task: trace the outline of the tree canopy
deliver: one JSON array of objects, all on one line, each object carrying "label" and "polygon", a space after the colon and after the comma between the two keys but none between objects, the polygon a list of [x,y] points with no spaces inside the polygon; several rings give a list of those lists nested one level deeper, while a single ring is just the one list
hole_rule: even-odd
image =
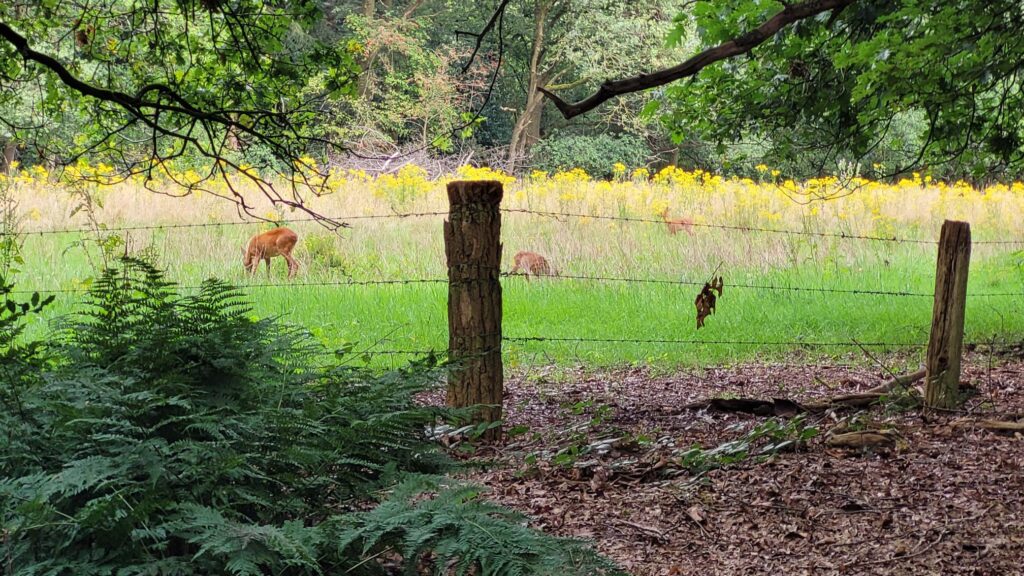
[{"label": "tree canopy", "polygon": [[[1021,172],[1024,123],[1019,71],[1024,60],[1024,7],[1012,1],[748,0],[706,1],[502,0],[483,6],[440,0],[278,0],[274,2],[205,0],[64,2],[27,0],[0,5],[0,141],[34,149],[37,156],[66,164],[82,157],[109,162],[123,174],[152,174],[168,161],[200,161],[205,179],[253,167],[293,173],[306,155],[321,158],[342,149],[364,154],[385,149],[388,159],[380,169],[393,169],[390,158],[419,151],[421,157],[470,156],[478,147],[505,147],[512,170],[538,164],[528,156],[535,142],[575,137],[573,146],[594,146],[596,158],[606,146],[639,141],[651,163],[676,161],[659,155],[665,148],[706,150],[694,163],[727,168],[737,146],[755,143],[758,155],[804,173],[823,172],[847,161],[879,176],[927,166],[947,175],[982,177]],[[302,207],[304,187],[281,192],[261,180],[261,188],[276,203]],[[633,140],[607,139],[608,132],[630,136]]]},{"label": "tree canopy", "polygon": [[[685,78],[665,88],[648,111],[657,110],[677,140],[697,137],[722,143],[750,137],[769,139],[782,155],[812,154],[824,160],[843,154],[859,159],[883,146],[905,152],[902,165],[887,168],[897,172],[927,164],[950,165],[950,171],[977,175],[1019,169],[1024,153],[1024,106],[1020,74],[1024,57],[1024,6],[1020,2],[963,0],[950,2],[839,0],[792,3],[757,0],[695,3],[692,12],[677,17],[673,40],[695,32],[704,50],[677,66],[603,84],[592,96],[572,105],[550,95],[567,118],[584,112],[614,95],[648,89]],[[923,118],[920,134],[896,134],[907,116]]]},{"label": "tree canopy", "polygon": [[[351,92],[358,69],[351,49],[326,37],[318,27],[324,21],[320,5],[312,0],[290,0],[286,2],[187,0],[142,3],[131,0],[105,0],[81,3],[41,0],[0,4],[0,100],[3,136],[38,147],[41,153],[66,163],[85,157],[117,166],[120,176],[136,175],[153,176],[163,163],[177,159],[206,159],[205,171],[198,181],[180,183],[191,188],[226,171],[247,172],[227,151],[241,140],[263,151],[265,163],[275,159],[289,166],[311,150],[329,144],[317,127],[319,106],[328,95]],[[300,205],[302,197],[282,195],[267,185],[260,187],[278,203]],[[245,207],[245,199],[236,193],[233,198]]]}]

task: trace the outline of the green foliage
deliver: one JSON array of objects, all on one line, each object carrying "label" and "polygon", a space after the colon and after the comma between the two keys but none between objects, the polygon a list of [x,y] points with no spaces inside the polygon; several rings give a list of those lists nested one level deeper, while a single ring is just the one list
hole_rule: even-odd
[{"label": "green foliage", "polygon": [[616,135],[600,134],[597,135],[553,135],[538,143],[531,151],[534,168],[546,171],[565,170],[575,168],[583,168],[591,176],[608,178],[613,175],[613,165],[620,162],[628,167],[645,166],[651,153],[644,141],[635,136],[627,134]]},{"label": "green foliage", "polygon": [[[497,574],[520,575],[599,574],[618,573],[612,564],[597,558],[577,540],[547,538],[526,528],[524,516],[490,504],[479,502],[480,489],[472,487],[451,488],[431,482],[411,481],[397,486],[391,499],[368,513],[353,516],[338,525],[337,542],[363,556],[373,550],[394,550],[407,560],[424,561],[435,566],[433,574]],[[436,491],[436,496],[424,499],[421,495],[426,490]]]},{"label": "green foliage", "polygon": [[[259,144],[285,168],[306,151],[321,129],[317,106],[325,99],[352,93],[358,66],[346,43],[317,33],[316,25],[322,20],[319,1],[302,0],[268,3],[255,0],[184,0],[162,4],[115,0],[102,0],[88,4],[36,1],[0,5],[0,23],[9,28],[0,38],[0,113],[17,121],[12,138],[45,152],[46,157],[102,160],[123,172],[148,173],[157,168],[160,159],[205,158],[209,177],[219,173],[213,161],[227,156],[224,140],[230,124],[244,144]],[[44,57],[14,57],[14,47],[21,41]],[[305,89],[314,79],[319,88],[314,95]],[[56,128],[60,137],[49,135]]]},{"label": "green foliage", "polygon": [[763,457],[784,451],[797,449],[818,434],[818,428],[805,425],[805,418],[802,414],[788,420],[772,418],[756,425],[741,437],[712,448],[705,449],[697,445],[686,451],[680,456],[681,466],[694,473],[698,473],[743,461],[752,456]]},{"label": "green foliage", "polygon": [[[708,67],[690,81],[666,88],[663,120],[678,140],[730,143],[741,141],[767,141],[778,166],[806,159],[818,173],[840,161],[857,162],[886,165],[878,172],[889,173],[926,163],[943,166],[936,173],[983,175],[993,172],[1019,173],[1024,157],[1024,97],[1019,80],[1024,44],[1018,31],[1024,23],[1024,12],[1018,2],[958,1],[935,6],[910,0],[899,2],[856,2],[834,18],[829,13],[791,25],[752,52],[752,57],[730,59]],[[702,47],[710,47],[749,30],[784,8],[779,1],[735,0],[727,2],[696,2],[691,17]],[[689,19],[679,19],[673,36],[682,36]]]},{"label": "green foliage", "polygon": [[253,317],[237,290],[212,279],[194,294],[179,294],[156,268],[128,258],[99,277],[89,294],[86,312],[66,319],[50,349],[12,347],[11,327],[44,304],[36,297],[28,308],[15,306],[16,316],[0,316],[0,351],[16,356],[25,368],[13,378],[6,358],[0,384],[0,426],[6,441],[0,449],[0,512],[5,530],[0,556],[19,574],[383,574],[386,564],[398,564],[411,573],[421,565],[440,575],[450,563],[474,574],[607,573],[612,567],[577,542],[551,539],[522,527],[520,517],[478,500],[476,489],[461,487],[439,475],[453,465],[423,434],[445,411],[415,403],[414,396],[438,381],[437,367],[421,365],[381,376],[334,366],[307,332]]},{"label": "green foliage", "polygon": [[[25,320],[40,312],[54,300],[53,294],[43,299],[38,293],[33,293],[28,302],[13,300],[11,292],[13,287],[0,276],[0,384],[0,410],[7,414],[20,415],[18,419],[11,418],[0,430],[0,442],[10,454],[13,462],[23,464],[32,460],[31,448],[24,440],[32,436],[34,430],[27,420],[28,413],[32,408],[31,404],[26,402],[26,392],[40,385],[42,369],[46,366],[41,343],[35,341],[26,343],[21,341]],[[7,467],[0,462],[0,473],[7,475]]]},{"label": "green foliage", "polygon": [[344,272],[348,264],[340,246],[339,235],[331,233],[314,233],[303,237],[303,244],[308,254],[311,265],[316,265],[331,269],[340,269]]}]

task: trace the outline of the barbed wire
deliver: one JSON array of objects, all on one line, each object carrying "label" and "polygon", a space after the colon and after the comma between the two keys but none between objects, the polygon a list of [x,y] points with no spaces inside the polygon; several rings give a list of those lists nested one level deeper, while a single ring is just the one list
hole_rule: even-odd
[{"label": "barbed wire", "polygon": [[[938,245],[937,240],[890,237],[855,234],[850,234],[843,232],[820,232],[723,224],[701,223],[690,223],[691,227],[697,227],[748,232],[759,232],[793,235],[837,238],[842,239],[865,240],[888,242]],[[562,217],[567,218],[592,219],[633,222],[665,225],[666,221],[662,219],[587,214],[579,213],[544,211],[525,209],[502,208],[501,212],[528,214],[556,218]]]},{"label": "barbed wire", "polygon": [[[312,282],[262,283],[234,285],[233,289],[244,291],[251,289],[270,288],[315,287],[334,286],[338,287],[349,286],[357,286],[431,284],[446,284],[450,281],[446,278],[419,278],[415,279],[360,280],[348,280]],[[30,294],[34,292],[43,293],[85,293],[90,291],[91,287],[79,287],[77,288],[51,289],[22,289],[12,290],[8,293]],[[201,289],[204,285],[174,285],[177,289],[188,290]]]},{"label": "barbed wire", "polygon": [[447,350],[402,350],[404,349],[390,350],[386,349],[382,350],[377,350],[371,349],[363,351],[348,351],[344,352],[343,356],[359,357],[366,356],[386,356],[409,355],[421,355],[425,356],[429,355],[433,355],[438,357],[447,356]]},{"label": "barbed wire", "polygon": [[[265,283],[241,284],[233,287],[242,291],[253,289],[274,288],[369,286],[409,285],[416,284],[445,284],[451,282],[446,278],[413,278],[409,279],[360,280],[351,279],[334,281]],[[829,293],[874,296],[907,297],[934,297],[933,293],[923,292],[878,290],[790,286],[737,283],[725,285],[730,289],[815,293]],[[554,280],[586,281],[631,284],[648,284],[694,286],[703,286],[704,282],[687,280],[578,275],[553,275],[537,277],[545,281]],[[29,294],[33,292],[44,293],[84,293],[90,291],[90,287],[76,288],[26,289],[11,290],[11,293]],[[999,292],[968,294],[971,298],[990,297],[1024,297],[1023,292]],[[177,285],[179,289],[188,290],[200,289],[203,285]],[[521,275],[504,272],[499,275],[504,278],[513,278]]]},{"label": "barbed wire", "polygon": [[[863,289],[849,289],[814,287],[806,287],[771,285],[762,285],[738,283],[726,285],[726,288],[733,288],[772,291],[783,291],[869,295],[905,297],[932,297],[933,293],[904,291],[894,291]],[[603,282],[664,284],[673,285],[703,286],[705,282],[701,281],[648,278],[614,277],[606,276],[573,275],[557,274],[559,275],[542,276],[545,280],[549,279],[558,280],[574,280]],[[502,277],[515,277],[521,275],[517,274],[502,273]],[[1024,292],[1018,294],[1024,296]]]},{"label": "barbed wire", "polygon": [[[693,227],[752,232],[807,236],[913,244],[937,245],[938,241],[934,240],[845,233],[846,232],[820,232],[751,226],[694,222],[689,225]],[[242,221],[240,222],[219,222],[162,224],[127,226],[74,227],[24,231],[19,233],[27,236],[98,232],[115,232],[222,227],[229,226],[245,226],[264,223],[256,221]],[[501,208],[500,212],[533,215],[554,218],[567,218],[592,219],[655,224],[665,224],[664,219],[548,211],[511,208]],[[449,215],[448,210],[419,212],[339,216],[326,218],[300,218],[271,221],[284,224],[324,221],[341,222],[355,220],[392,219]],[[1013,240],[981,240],[971,242],[976,245],[1024,245],[1024,238]],[[7,232],[0,232],[1,236],[12,235]]]},{"label": "barbed wire", "polygon": [[[502,343],[538,343],[551,342],[566,343],[570,342],[587,343],[620,344],[703,344],[717,345],[762,346],[844,347],[852,348],[861,347],[916,348],[925,348],[928,344],[917,342],[873,342],[837,341],[823,342],[795,340],[791,341],[729,340],[600,338],[582,338],[523,336],[509,336],[502,339]],[[433,356],[437,358],[446,358],[449,352],[444,348],[438,349],[371,349],[359,351],[345,351],[343,356],[361,357],[410,355],[408,356]],[[1024,344],[1012,342],[994,343],[990,341],[968,341],[963,343],[964,348],[973,348],[988,347],[1009,350],[1015,350]],[[767,365],[794,366],[807,366],[807,364],[791,362],[772,362]],[[829,367],[860,367],[856,364],[833,364]],[[710,367],[724,368],[728,365]]]},{"label": "barbed wire", "polygon": [[530,336],[503,336],[503,341],[527,343],[532,342],[629,344],[683,344],[716,345],[771,346],[835,347],[877,347],[922,348],[928,344],[909,342],[838,342],[802,341],[798,340],[788,341],[734,340],[676,339],[642,339],[618,338],[564,337]]},{"label": "barbed wire", "polygon": [[[243,221],[239,222],[217,222],[195,223],[163,224],[128,226],[109,226],[47,229],[41,230],[31,230],[19,232],[25,236],[98,232],[112,232],[200,228],[234,226],[243,226],[267,223],[262,221]],[[271,221],[283,224],[325,221],[333,221],[338,222],[352,220],[385,219],[399,219],[417,217],[448,215],[448,211],[430,211],[424,212],[358,215],[318,218],[314,217],[276,220]],[[8,233],[0,233],[0,235],[11,235]]]}]

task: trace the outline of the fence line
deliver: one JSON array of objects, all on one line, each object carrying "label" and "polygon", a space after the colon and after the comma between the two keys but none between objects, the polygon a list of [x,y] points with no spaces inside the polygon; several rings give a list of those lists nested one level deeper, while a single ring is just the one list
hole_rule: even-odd
[{"label": "fence line", "polygon": [[[933,297],[932,293],[903,291],[895,291],[860,289],[847,289],[812,287],[802,287],[735,283],[725,285],[731,289],[746,289],[770,291],[782,291],[868,295],[907,297]],[[648,278],[618,277],[559,274],[551,276],[544,276],[545,280],[573,280],[618,283],[659,284],[695,286],[699,287],[704,285],[705,281],[680,280]],[[1016,294],[978,294],[974,296],[1005,295],[1018,295]],[[520,276],[517,274],[502,273],[502,276],[511,277]],[[1018,294],[1024,296],[1024,292]]]},{"label": "fence line", "polygon": [[[764,346],[854,348],[866,347],[876,348],[923,349],[928,344],[917,342],[850,342],[832,341],[828,342],[810,341],[708,340],[684,339],[578,338],[546,337],[540,336],[509,336],[502,339],[504,343],[522,344],[551,342],[556,343],[625,344],[682,344],[728,346]],[[390,356],[399,355],[422,356],[432,355],[438,358],[445,358],[449,352],[445,349],[371,349],[363,351],[348,351],[344,355],[357,357],[362,356]],[[996,344],[989,340],[964,342],[964,346],[974,348],[987,347],[993,350],[1017,350],[1021,344],[1013,343]],[[776,362],[771,365],[794,366],[816,366],[806,364],[787,362]],[[831,367],[844,367],[848,368],[863,367],[857,364],[830,364]],[[704,366],[704,368],[722,368],[728,365]]]},{"label": "fence line", "polygon": [[[239,284],[232,287],[241,291],[266,288],[287,288],[327,286],[343,287],[350,286],[433,284],[446,284],[450,282],[448,278],[412,278],[408,279],[362,280],[351,279],[334,281]],[[852,289],[750,284],[739,283],[725,285],[730,289],[809,293],[829,293],[872,296],[907,297],[934,297],[932,293],[923,292],[862,289]],[[690,286],[699,287],[704,285],[704,281],[580,275],[543,276],[543,281],[584,281],[631,284],[648,284]],[[80,288],[30,289],[13,290],[12,293],[30,294],[34,292],[43,293],[84,293],[91,290],[85,286]],[[971,294],[971,298],[992,297],[1024,297],[1024,292],[992,292]],[[200,289],[202,285],[177,285],[179,289],[188,290]],[[501,273],[501,277],[508,278],[520,276],[519,274]]]},{"label": "fence line", "polygon": [[[930,245],[938,245],[936,240],[879,236],[875,235],[850,234],[843,232],[817,232],[800,230],[708,223],[692,223],[692,227],[750,232],[761,232],[766,233],[899,243]],[[244,221],[240,222],[219,222],[147,225],[92,228],[87,227],[47,229],[21,232],[26,236],[98,232],[144,231],[151,230],[206,228],[230,226],[245,226],[262,223],[255,221]],[[665,220],[652,218],[617,216],[510,208],[502,208],[501,212],[516,214],[523,214],[555,218],[592,219],[665,225]],[[425,211],[421,212],[357,215],[318,218],[312,217],[274,221],[282,224],[325,221],[343,222],[357,220],[401,219],[414,217],[449,216],[449,211]],[[973,241],[974,245],[1024,245],[1024,239],[1009,240]],[[1,231],[0,235],[10,235]]]},{"label": "fence line", "polygon": [[617,338],[560,337],[531,336],[505,336],[502,341],[518,342],[522,343],[531,342],[590,343],[625,344],[688,344],[721,345],[766,346],[839,347],[873,347],[925,348],[926,344],[910,342],[850,342],[786,341],[729,340],[671,339],[641,339]]},{"label": "fence line", "polygon": [[[24,236],[98,232],[111,232],[199,228],[230,226],[244,226],[265,223],[260,221],[244,221],[240,222],[216,222],[148,225],[108,227],[91,228],[87,227],[37,230],[21,232]],[[313,217],[305,218],[287,219],[275,221],[283,224],[308,222],[327,221],[341,222],[349,220],[389,219],[393,218],[398,219],[416,217],[448,215],[448,211],[431,211],[427,212],[358,215],[317,218]],[[0,233],[0,235],[10,235],[7,233]]]},{"label": "fence line", "polygon": [[[886,242],[937,245],[937,241],[933,240],[878,236],[828,232],[817,232],[772,228],[704,223],[693,222],[692,227],[698,227],[749,232],[758,232],[793,235],[837,238],[842,239],[865,240]],[[544,211],[524,209],[502,208],[502,212],[534,215],[555,218],[567,218],[590,219],[633,222],[664,225],[666,221],[662,219],[600,215],[578,213]]]},{"label": "fence line", "polygon": [[[349,280],[313,282],[265,283],[234,285],[230,287],[236,290],[243,291],[250,289],[267,288],[279,288],[325,286],[363,286],[386,285],[435,284],[448,284],[448,278],[424,278],[421,279],[358,280]],[[79,288],[53,289],[19,289],[10,291],[10,293],[30,294],[34,292],[43,293],[85,293],[91,290],[87,287]],[[204,285],[172,285],[176,288],[184,290],[193,290],[200,289]]]}]

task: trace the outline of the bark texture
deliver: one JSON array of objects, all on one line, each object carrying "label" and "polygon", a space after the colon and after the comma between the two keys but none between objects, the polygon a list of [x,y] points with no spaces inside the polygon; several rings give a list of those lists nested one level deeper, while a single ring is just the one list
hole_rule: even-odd
[{"label": "bark texture", "polygon": [[[444,225],[444,237],[449,279],[448,319],[449,323],[449,358],[453,365],[448,381],[447,402],[449,406],[460,408],[484,404],[473,416],[474,422],[495,422],[501,419],[503,394],[503,368],[501,350],[502,295],[500,280],[501,250],[499,209],[503,194],[501,182],[493,181],[458,181],[449,183],[447,189],[450,202],[450,214]],[[500,428],[492,428],[485,437],[494,439],[500,435]]]},{"label": "bark texture", "polygon": [[947,409],[956,406],[959,401],[959,386],[968,274],[971,249],[970,227],[967,222],[947,221],[942,226],[938,253],[933,316],[926,362],[925,391],[925,404],[930,407]]}]

